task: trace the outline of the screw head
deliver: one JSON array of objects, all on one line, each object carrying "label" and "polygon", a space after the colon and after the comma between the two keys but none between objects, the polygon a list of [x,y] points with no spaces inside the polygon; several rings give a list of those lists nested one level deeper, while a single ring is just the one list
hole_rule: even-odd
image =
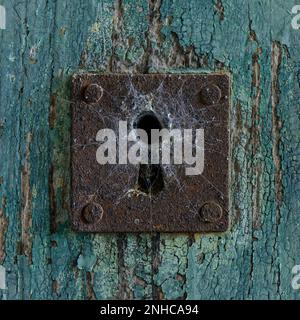
[{"label": "screw head", "polygon": [[82,220],[87,224],[91,224],[96,222],[102,219],[103,215],[103,209],[101,205],[99,204],[93,203],[89,203],[91,204],[88,204],[83,208],[81,213],[82,217]]},{"label": "screw head", "polygon": [[222,207],[218,204],[214,202],[207,202],[209,203],[205,203],[200,209],[200,215],[202,220],[206,222],[213,223],[217,222],[221,219],[223,214],[223,211]]},{"label": "screw head", "polygon": [[199,93],[199,98],[201,103],[205,105],[213,105],[217,104],[220,100],[222,95],[221,90],[217,85],[213,84],[208,84],[208,85],[202,88]]},{"label": "screw head", "polygon": [[100,85],[96,84],[89,84],[85,89],[84,94],[84,98],[87,103],[95,103],[99,102],[103,95],[103,89]]}]

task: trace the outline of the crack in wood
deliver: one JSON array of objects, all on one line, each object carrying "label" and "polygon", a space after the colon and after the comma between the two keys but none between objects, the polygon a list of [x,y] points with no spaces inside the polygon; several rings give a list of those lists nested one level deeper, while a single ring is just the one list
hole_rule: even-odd
[{"label": "crack in wood", "polygon": [[280,147],[281,137],[280,132],[282,125],[278,110],[278,106],[280,99],[279,75],[282,56],[282,47],[280,43],[275,40],[272,44],[271,80],[272,82],[271,92],[272,114],[272,124],[273,146],[273,158],[275,169],[275,189],[277,205],[276,206],[276,223],[279,224],[281,219],[280,208],[282,201],[283,196],[282,179],[282,169],[280,151]]},{"label": "crack in wood", "polygon": [[31,171],[30,160],[30,147],[32,140],[32,133],[27,133],[26,143],[25,160],[21,175],[21,192],[22,196],[21,197],[22,201],[21,216],[21,241],[20,245],[21,255],[25,255],[28,259],[30,264],[32,264],[32,237],[31,233],[32,221],[32,194],[30,186],[30,175]]},{"label": "crack in wood", "polygon": [[0,263],[1,265],[4,261],[6,256],[5,244],[7,228],[8,228],[8,219],[5,215],[6,203],[6,199],[7,198],[3,197],[0,209]]}]

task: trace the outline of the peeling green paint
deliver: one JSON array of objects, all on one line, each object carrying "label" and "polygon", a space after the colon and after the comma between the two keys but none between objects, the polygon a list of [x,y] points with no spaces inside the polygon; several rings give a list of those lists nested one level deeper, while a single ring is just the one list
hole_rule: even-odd
[{"label": "peeling green paint", "polygon": [[[0,98],[0,154],[0,199],[5,199],[5,206],[0,206],[0,262],[7,270],[7,284],[6,297],[12,299],[140,299],[144,298],[231,299],[298,299],[300,294],[291,287],[292,267],[300,261],[299,222],[300,161],[299,144],[300,121],[299,114],[299,68],[300,32],[291,28],[291,11],[294,1],[269,0],[234,1],[124,0],[54,0],[27,0],[22,2],[2,0],[7,12],[7,29],[0,31]],[[231,145],[231,230],[223,235],[92,235],[76,234],[71,231],[68,217],[70,196],[69,154],[70,136],[70,78],[73,73],[93,70],[103,72],[195,72],[226,71],[232,74]],[[30,220],[22,220],[24,205],[30,198],[30,206],[25,208],[25,216]],[[31,173],[25,172],[25,199],[24,194],[24,169],[27,165]],[[28,135],[32,135],[28,150]]]}]

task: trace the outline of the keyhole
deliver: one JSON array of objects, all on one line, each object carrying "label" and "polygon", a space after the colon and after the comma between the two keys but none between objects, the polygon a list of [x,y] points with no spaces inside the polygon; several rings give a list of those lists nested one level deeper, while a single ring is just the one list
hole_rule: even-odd
[{"label": "keyhole", "polygon": [[148,136],[148,141],[144,141],[144,143],[148,143],[148,145],[152,145],[150,144],[155,143],[158,141],[151,141],[151,130],[153,129],[157,129],[161,130],[163,128],[163,124],[162,123],[155,114],[154,112],[145,112],[137,118],[137,120],[135,126],[137,129],[141,129],[145,130]]},{"label": "keyhole", "polygon": [[[142,164],[141,163],[139,171],[138,184],[138,189],[147,194],[155,195],[162,191],[164,187],[163,170],[161,166],[157,164],[153,165],[154,164]],[[157,129],[161,130],[163,128],[163,124],[157,117],[154,112],[145,112],[138,117],[135,126],[138,129],[142,129],[146,131],[149,140],[143,142],[148,144],[149,146],[153,143],[156,143],[160,141],[151,141],[151,129]],[[149,155],[148,153],[149,163],[150,163],[151,159],[151,152],[149,147]]]}]

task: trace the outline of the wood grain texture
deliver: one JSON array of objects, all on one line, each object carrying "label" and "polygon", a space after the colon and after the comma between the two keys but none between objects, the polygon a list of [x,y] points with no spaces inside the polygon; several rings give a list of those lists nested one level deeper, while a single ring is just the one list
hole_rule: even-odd
[{"label": "wood grain texture", "polygon": [[[299,139],[300,131],[299,105],[300,91],[300,32],[291,28],[291,9],[295,2],[291,0],[193,0],[189,1],[169,0],[88,0],[1,0],[7,11],[7,29],[0,32],[0,264],[6,268],[7,290],[0,290],[0,297],[14,299],[206,299],[299,299],[300,293],[291,287],[292,267],[300,262],[299,217],[300,167]],[[152,72],[180,72],[227,71],[232,74],[231,143],[231,229],[224,235],[169,235],[163,234],[145,235],[92,235],[76,234],[71,231],[68,217],[70,194],[69,156],[70,134],[70,79],[73,74],[84,71],[145,73]]]}]

